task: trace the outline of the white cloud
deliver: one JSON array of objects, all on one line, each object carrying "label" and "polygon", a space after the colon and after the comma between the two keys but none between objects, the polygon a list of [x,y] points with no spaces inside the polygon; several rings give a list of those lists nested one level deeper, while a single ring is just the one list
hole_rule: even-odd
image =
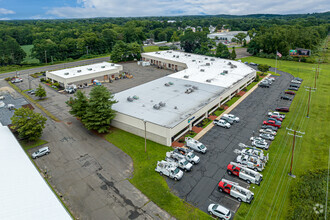
[{"label": "white cloud", "polygon": [[0,15],[15,14],[15,12],[14,11],[3,8],[0,8]]},{"label": "white cloud", "polygon": [[151,16],[174,15],[185,15],[208,14],[212,15],[221,14],[241,15],[252,14],[265,14],[269,13],[274,14],[291,14],[320,12],[329,11],[330,7],[330,2],[327,0],[289,0],[291,1],[283,0],[272,1],[258,0],[229,0],[231,1],[212,0],[142,0],[77,0],[77,7],[58,7],[50,9],[47,14],[62,18],[73,18],[96,17],[117,17],[140,16]]},{"label": "white cloud", "polygon": [[11,20],[11,19],[7,17],[2,17],[4,18],[0,18],[0,20],[5,20],[3,21],[7,20]]}]

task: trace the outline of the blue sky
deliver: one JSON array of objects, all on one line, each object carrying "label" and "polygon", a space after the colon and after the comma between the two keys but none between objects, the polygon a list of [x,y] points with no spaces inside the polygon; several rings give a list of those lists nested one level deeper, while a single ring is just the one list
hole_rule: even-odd
[{"label": "blue sky", "polygon": [[261,13],[276,14],[293,14],[302,13],[325,12],[330,10],[330,0],[278,0],[274,1],[266,0],[178,0],[0,0],[0,20],[27,19],[71,18],[104,17],[150,16],[173,15],[193,15],[208,14],[212,15],[219,14],[225,14],[240,15]]}]

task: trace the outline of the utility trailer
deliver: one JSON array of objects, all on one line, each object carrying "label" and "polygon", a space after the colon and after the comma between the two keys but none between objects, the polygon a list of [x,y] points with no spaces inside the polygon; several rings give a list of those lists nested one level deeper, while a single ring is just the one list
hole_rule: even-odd
[{"label": "utility trailer", "polygon": [[245,166],[234,162],[230,162],[227,167],[227,173],[230,175],[234,175],[244,180],[248,183],[250,184],[251,183],[259,185],[262,180],[262,178],[263,176],[259,173],[253,170],[248,168]]},{"label": "utility trailer", "polygon": [[235,198],[240,202],[242,201],[250,204],[254,197],[254,193],[247,189],[243,187],[239,186],[239,184],[235,182],[230,181],[225,179],[223,179],[219,182],[218,186],[218,190],[221,192],[224,192]]}]

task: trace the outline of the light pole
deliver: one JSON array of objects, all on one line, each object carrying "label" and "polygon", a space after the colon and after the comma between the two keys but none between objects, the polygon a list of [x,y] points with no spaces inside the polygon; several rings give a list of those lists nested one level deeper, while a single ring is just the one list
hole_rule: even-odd
[{"label": "light pole", "polygon": [[145,154],[147,151],[147,136],[146,125],[147,121],[145,120],[143,120],[144,124],[145,136]]}]

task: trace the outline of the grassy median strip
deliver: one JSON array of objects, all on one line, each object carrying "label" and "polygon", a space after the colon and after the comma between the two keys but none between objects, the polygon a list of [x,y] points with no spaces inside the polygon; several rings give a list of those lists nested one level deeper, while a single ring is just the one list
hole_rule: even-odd
[{"label": "grassy median strip", "polygon": [[22,90],[12,83],[8,81],[9,85],[22,95],[29,100],[29,101],[33,103],[40,109],[48,116],[55,121],[59,122],[60,120],[53,115],[42,106],[35,100],[30,97],[29,95],[25,94]]},{"label": "grassy median strip", "polygon": [[25,151],[27,151],[28,150],[42,145],[48,143],[47,141],[40,139],[36,140],[38,141],[28,141],[22,140],[24,141],[19,141],[20,145],[22,146]]},{"label": "grassy median strip", "polygon": [[164,177],[160,176],[155,170],[157,162],[165,158],[165,152],[172,150],[169,147],[147,140],[147,153],[145,153],[144,138],[140,137],[118,129],[111,129],[110,133],[106,135],[106,139],[111,143],[122,150],[132,158],[134,165],[134,177],[129,181],[151,200],[174,217],[178,219],[209,219],[210,216],[176,196],[172,193],[167,184]]},{"label": "grassy median strip", "polygon": [[[264,178],[260,187],[251,188],[255,195],[255,200],[250,204],[243,203],[235,216],[235,219],[285,219],[292,218],[292,212],[291,189],[299,183],[299,179],[307,173],[312,173],[319,169],[327,169],[328,155],[330,132],[329,120],[330,116],[329,106],[330,80],[329,75],[330,71],[329,64],[322,64],[320,73],[316,83],[318,89],[311,94],[310,118],[307,118],[308,92],[304,87],[307,86],[314,87],[315,72],[316,64],[302,63],[287,61],[279,61],[278,66],[279,70],[287,72],[304,80],[299,90],[296,94],[290,107],[290,111],[283,122],[282,127],[279,131],[269,150],[270,159],[263,174]],[[288,175],[290,167],[293,136],[288,135],[289,131],[285,129],[286,127],[306,132],[301,138],[296,138],[293,166],[293,174],[297,176],[296,180]],[[251,62],[262,64],[266,64],[274,66],[276,60],[252,57],[248,57],[241,60]],[[325,192],[324,195],[312,197],[313,202],[325,205]],[[305,219],[314,219],[312,203],[305,204],[305,210],[310,210],[310,217]],[[319,214],[318,218],[323,218]]]}]

